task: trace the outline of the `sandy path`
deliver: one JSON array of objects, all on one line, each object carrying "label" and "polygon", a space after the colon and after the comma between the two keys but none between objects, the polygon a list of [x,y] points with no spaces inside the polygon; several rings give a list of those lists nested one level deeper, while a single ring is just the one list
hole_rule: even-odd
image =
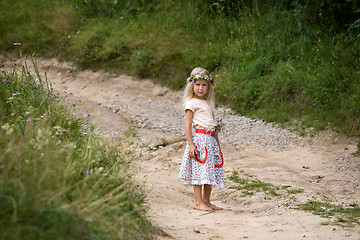
[{"label": "sandy path", "polygon": [[[177,178],[183,151],[186,143],[182,131],[183,115],[180,103],[180,93],[158,86],[147,80],[138,81],[128,76],[118,76],[99,71],[77,71],[70,63],[60,63],[54,59],[41,59],[37,61],[41,74],[45,72],[55,91],[62,96],[67,95],[66,102],[77,103],[76,109],[82,114],[90,113],[92,121],[100,126],[105,137],[112,138],[120,135],[129,128],[129,124],[137,126],[138,137],[131,139],[135,143],[131,146],[135,152],[134,169],[138,181],[144,184],[148,193],[149,219],[170,236],[153,236],[157,239],[226,239],[360,239],[360,226],[347,230],[336,226],[320,225],[326,220],[310,213],[294,209],[298,203],[304,203],[313,198],[320,200],[328,199],[337,204],[359,203],[360,195],[360,159],[352,155],[356,148],[356,139],[346,138],[337,134],[326,132],[321,133],[316,138],[308,139],[263,123],[246,119],[240,123],[237,116],[229,115],[223,109],[218,112],[226,119],[234,119],[229,126],[243,135],[229,134],[220,135],[225,161],[224,169],[226,176],[230,176],[233,170],[242,171],[246,174],[250,174],[262,181],[278,185],[290,185],[295,188],[305,189],[303,193],[287,196],[274,197],[260,193],[253,196],[242,196],[241,192],[229,188],[213,190],[213,202],[224,207],[223,211],[208,213],[192,210],[193,200],[192,188],[184,186]],[[226,186],[234,185],[231,181],[226,180]]]}]

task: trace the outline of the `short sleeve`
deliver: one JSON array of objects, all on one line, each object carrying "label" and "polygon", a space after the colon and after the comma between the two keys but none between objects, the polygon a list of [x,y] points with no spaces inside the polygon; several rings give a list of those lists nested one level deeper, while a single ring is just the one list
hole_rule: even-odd
[{"label": "short sleeve", "polygon": [[186,110],[191,110],[194,114],[195,110],[195,106],[193,101],[190,100],[185,103],[185,107],[184,111],[186,112]]}]

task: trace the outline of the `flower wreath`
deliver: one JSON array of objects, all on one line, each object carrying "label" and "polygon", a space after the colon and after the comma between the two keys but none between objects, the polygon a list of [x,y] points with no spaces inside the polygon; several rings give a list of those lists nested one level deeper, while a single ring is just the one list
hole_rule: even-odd
[{"label": "flower wreath", "polygon": [[210,83],[214,85],[215,86],[216,86],[215,82],[215,78],[219,77],[217,76],[219,75],[215,75],[210,74],[208,75],[195,76],[189,77],[187,79],[188,82],[196,82],[198,80],[203,80],[210,81]]}]

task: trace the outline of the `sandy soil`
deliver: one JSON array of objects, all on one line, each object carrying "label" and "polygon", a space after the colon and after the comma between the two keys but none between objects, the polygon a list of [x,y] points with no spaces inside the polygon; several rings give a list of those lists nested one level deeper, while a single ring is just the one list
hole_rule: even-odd
[{"label": "sandy soil", "polygon": [[[305,203],[309,199],[328,200],[336,204],[360,203],[360,158],[352,155],[356,148],[357,139],[348,138],[329,131],[325,131],[312,138],[304,138],[262,122],[246,119],[247,124],[258,126],[256,131],[239,121],[233,127],[242,126],[241,130],[220,136],[222,148],[225,157],[224,174],[229,177],[234,170],[248,174],[259,180],[277,185],[290,185],[295,188],[302,188],[305,192],[294,195],[271,196],[260,192],[252,196],[243,196],[241,192],[230,188],[234,183],[226,179],[226,189],[213,189],[212,199],[215,204],[222,206],[225,210],[209,213],[193,210],[193,193],[191,187],[183,185],[177,176],[186,142],[183,133],[183,114],[181,108],[181,93],[156,85],[149,80],[138,80],[129,76],[111,74],[101,71],[78,71],[72,64],[59,62],[55,59],[38,59],[37,64],[42,75],[46,74],[54,89],[61,97],[66,96],[66,103],[75,104],[79,114],[89,113],[93,122],[100,127],[105,138],[114,138],[120,136],[132,126],[136,126],[137,137],[133,138],[134,162],[134,170],[137,181],[144,185],[147,193],[148,215],[153,224],[163,230],[163,234],[154,235],[154,239],[224,239],[228,240],[239,239],[360,239],[360,226],[346,230],[340,227],[320,224],[328,220],[307,212],[295,209],[298,203]],[[285,140],[272,145],[274,137],[266,138],[263,132],[270,132],[278,139],[286,135]],[[227,117],[238,118],[226,110],[218,110]],[[15,61],[4,64],[8,70]],[[30,67],[32,61],[23,59]]]}]

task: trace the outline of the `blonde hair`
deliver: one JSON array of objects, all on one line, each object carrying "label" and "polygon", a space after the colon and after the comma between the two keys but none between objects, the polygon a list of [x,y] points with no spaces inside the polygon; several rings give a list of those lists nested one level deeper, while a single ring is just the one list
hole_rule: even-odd
[{"label": "blonde hair", "polygon": [[[193,98],[195,94],[194,93],[193,87],[196,82],[197,81],[188,81],[184,89],[183,98],[183,105],[185,105],[187,101],[188,101]],[[214,109],[215,107],[215,95],[213,86],[209,81],[208,84],[208,90],[206,94],[205,93],[205,98],[210,106]],[[190,77],[200,77],[205,75],[209,75],[209,73],[206,69],[199,67],[197,67],[193,69],[190,75]]]}]

